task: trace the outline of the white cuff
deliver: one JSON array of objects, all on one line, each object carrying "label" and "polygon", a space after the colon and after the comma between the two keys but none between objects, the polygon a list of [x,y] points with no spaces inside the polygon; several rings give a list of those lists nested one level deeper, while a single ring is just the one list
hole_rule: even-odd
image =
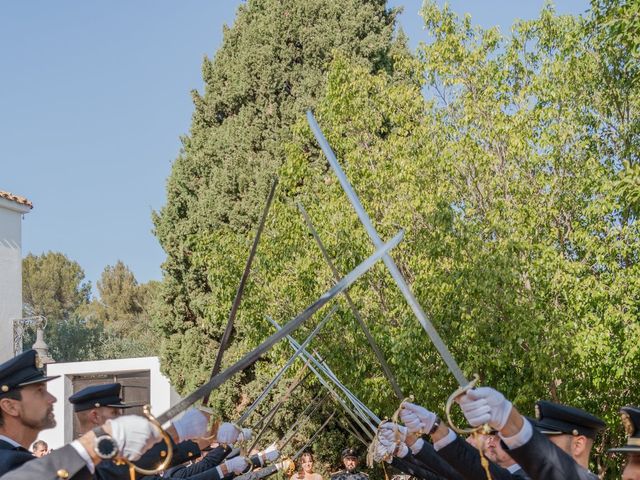
[{"label": "white cuff", "polygon": [[443,448],[452,443],[457,439],[457,435],[453,430],[449,429],[447,435],[434,443],[433,446],[435,451],[437,451]]},{"label": "white cuff", "polygon": [[80,456],[85,462],[89,471],[93,475],[95,472],[95,466],[89,454],[82,444],[78,440],[74,440],[70,444],[77,452]]},{"label": "white cuff", "polygon": [[424,445],[424,439],[420,438],[418,438],[410,447],[411,450],[413,454],[417,454],[420,451]]},{"label": "white cuff", "polygon": [[215,467],[220,479],[224,478],[225,476],[222,471],[221,466],[222,465],[219,465]]},{"label": "white cuff", "polygon": [[523,418],[523,425],[520,431],[516,434],[510,437],[505,437],[501,434],[499,434],[500,438],[502,439],[509,449],[514,449],[519,447],[527,443],[532,437],[533,433],[533,429],[531,423],[525,418]]}]

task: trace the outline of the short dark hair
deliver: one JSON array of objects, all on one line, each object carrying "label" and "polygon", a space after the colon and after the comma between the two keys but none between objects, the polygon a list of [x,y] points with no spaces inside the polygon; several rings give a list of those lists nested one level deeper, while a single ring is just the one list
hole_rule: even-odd
[{"label": "short dark hair", "polygon": [[[17,388],[19,389],[11,390],[1,395],[0,396],[0,400],[7,398],[16,400],[20,400],[22,399],[21,394],[21,388]],[[0,427],[4,426],[4,421],[2,409],[0,407]]]}]

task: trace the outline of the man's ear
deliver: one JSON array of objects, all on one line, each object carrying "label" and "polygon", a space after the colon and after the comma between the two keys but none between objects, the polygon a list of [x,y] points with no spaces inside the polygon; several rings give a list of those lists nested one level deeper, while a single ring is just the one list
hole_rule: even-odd
[{"label": "man's ear", "polygon": [[20,407],[19,406],[20,401],[18,400],[7,398],[2,398],[0,401],[0,408],[4,414],[14,417],[19,416]]},{"label": "man's ear", "polygon": [[578,457],[582,455],[585,451],[587,447],[587,437],[582,435],[578,435],[573,437],[572,442],[572,448],[574,457]]}]

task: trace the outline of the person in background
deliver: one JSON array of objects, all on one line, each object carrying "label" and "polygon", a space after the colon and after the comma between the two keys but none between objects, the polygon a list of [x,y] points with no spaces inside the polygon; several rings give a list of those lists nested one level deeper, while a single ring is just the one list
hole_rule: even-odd
[{"label": "person in background", "polygon": [[32,448],[31,448],[34,455],[34,456],[39,458],[43,456],[48,454],[49,452],[48,444],[45,441],[41,440],[37,440],[37,441],[33,443]]},{"label": "person in background", "polygon": [[291,480],[322,480],[322,476],[319,474],[314,472],[313,465],[314,467],[314,458],[311,452],[306,452],[301,455],[299,465],[300,468],[292,475]]}]

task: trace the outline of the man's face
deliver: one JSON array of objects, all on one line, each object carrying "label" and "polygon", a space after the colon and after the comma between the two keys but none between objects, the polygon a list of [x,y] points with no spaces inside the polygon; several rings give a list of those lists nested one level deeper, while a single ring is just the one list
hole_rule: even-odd
[{"label": "man's face", "polygon": [[496,435],[487,435],[484,446],[484,452],[486,457],[491,461],[504,468],[506,468],[514,464],[515,462],[502,447],[500,443],[500,438]]},{"label": "man's face", "polygon": [[34,430],[39,431],[55,427],[56,423],[53,411],[53,405],[56,401],[56,398],[48,392],[45,383],[39,383],[28,385],[21,388],[21,400],[13,400],[19,403],[20,417],[22,424]]},{"label": "man's face", "polygon": [[547,438],[558,447],[566,453],[571,456],[573,455],[572,450],[572,436],[563,434],[561,435],[547,435]]},{"label": "man's face", "polygon": [[97,424],[100,425],[104,424],[107,420],[114,419],[122,415],[122,409],[113,407],[99,407],[96,409],[97,417]]},{"label": "man's face", "polygon": [[346,469],[346,470],[351,471],[355,470],[358,464],[358,460],[357,457],[348,456],[343,458],[343,462]]},{"label": "man's face", "polygon": [[42,457],[47,454],[47,450],[44,444],[40,443],[33,452],[34,456],[38,457]]},{"label": "man's face", "polygon": [[640,480],[640,454],[631,454],[627,456],[627,460],[622,476],[622,480]]}]

